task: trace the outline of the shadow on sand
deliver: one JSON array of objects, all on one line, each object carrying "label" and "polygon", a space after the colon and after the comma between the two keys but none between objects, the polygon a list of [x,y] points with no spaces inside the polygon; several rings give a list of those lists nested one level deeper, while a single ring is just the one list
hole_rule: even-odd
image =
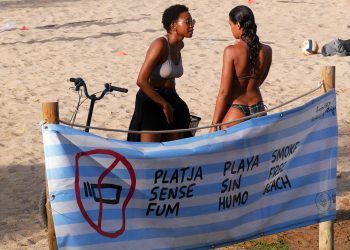
[{"label": "shadow on sand", "polygon": [[0,232],[7,232],[0,235],[0,239],[4,237],[9,237],[9,235],[18,235],[29,238],[33,235],[40,235],[40,230],[44,236],[44,229],[40,221],[40,217],[38,209],[39,196],[41,188],[44,182],[44,165],[39,163],[38,165],[22,165],[0,166],[0,198],[1,202],[0,211]]},{"label": "shadow on sand", "polygon": [[54,0],[56,1],[48,0],[20,0],[12,1],[14,0],[10,1],[1,1],[0,3],[0,7],[1,9],[18,8],[35,8],[47,6],[52,5],[56,5],[60,3],[71,2],[79,2],[79,0]]}]

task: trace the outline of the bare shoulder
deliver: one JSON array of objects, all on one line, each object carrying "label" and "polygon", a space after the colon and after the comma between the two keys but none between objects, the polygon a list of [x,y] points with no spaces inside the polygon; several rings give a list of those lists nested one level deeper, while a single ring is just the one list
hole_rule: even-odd
[{"label": "bare shoulder", "polygon": [[145,61],[151,60],[158,61],[162,59],[165,55],[167,53],[166,40],[164,37],[159,37],[152,41],[152,42],[149,47],[146,54],[146,58]]},{"label": "bare shoulder", "polygon": [[166,46],[166,42],[167,43],[165,38],[163,37],[159,37],[155,39],[155,41],[154,39],[150,45],[150,49],[162,49]]},{"label": "bare shoulder", "polygon": [[237,54],[240,49],[240,45],[236,44],[231,44],[233,45],[228,45],[224,50],[224,57],[227,58],[234,58]]},{"label": "bare shoulder", "polygon": [[267,56],[271,56],[272,54],[272,49],[269,45],[265,44],[262,44],[261,42],[261,48],[264,54],[269,55]]},{"label": "bare shoulder", "polygon": [[224,51],[224,54],[227,55],[234,57],[240,55],[241,55],[242,50],[246,50],[247,48],[247,47],[246,43],[245,43],[240,40],[236,40],[233,44],[227,46]]}]

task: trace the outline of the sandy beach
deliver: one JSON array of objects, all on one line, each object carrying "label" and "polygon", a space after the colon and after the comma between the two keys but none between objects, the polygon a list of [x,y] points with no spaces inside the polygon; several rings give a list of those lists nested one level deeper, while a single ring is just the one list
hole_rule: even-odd
[{"label": "sandy beach", "polygon": [[[220,81],[223,49],[233,42],[228,23],[228,12],[236,5],[247,4],[247,0],[225,1],[214,0],[186,1],[124,1],[34,0],[24,1],[6,0],[0,2],[0,25],[10,20],[16,21],[16,29],[0,31],[0,97],[1,116],[0,123],[0,249],[47,249],[47,232],[41,225],[38,210],[39,193],[44,180],[44,159],[41,129],[41,102],[59,100],[60,119],[69,120],[76,106],[77,94],[71,89],[72,85],[67,79],[71,77],[81,77],[85,79],[91,93],[102,90],[104,82],[129,89],[127,94],[115,93],[96,103],[92,121],[92,126],[127,129],[132,115],[137,90],[136,79],[149,44],[157,37],[165,34],[161,22],[161,15],[165,8],[176,3],[186,4],[197,21],[192,39],[186,39],[182,55],[185,72],[176,85],[180,96],[186,101],[192,114],[202,117],[201,125],[210,125]],[[335,226],[335,249],[350,249],[350,176],[349,163],[350,119],[348,115],[350,108],[350,57],[325,57],[321,54],[305,56],[301,53],[300,46],[305,39],[315,39],[321,47],[335,38],[350,39],[350,25],[349,20],[350,0],[327,1],[323,0],[275,0],[267,1],[257,0],[250,5],[255,14],[260,40],[273,48],[273,61],[270,73],[261,88],[265,103],[269,107],[273,107],[313,89],[318,85],[322,66],[336,66],[336,87],[339,136],[338,171],[340,175],[337,179],[337,220]],[[318,249],[318,226],[314,225],[259,239],[269,241],[284,240],[291,249]],[[89,102],[84,102],[77,116],[76,123],[85,125]],[[275,112],[298,106],[319,95],[320,91],[283,107]],[[103,136],[125,140],[126,134],[109,132],[91,131]],[[240,248],[251,247],[248,243]],[[209,132],[203,129],[198,134]]]}]

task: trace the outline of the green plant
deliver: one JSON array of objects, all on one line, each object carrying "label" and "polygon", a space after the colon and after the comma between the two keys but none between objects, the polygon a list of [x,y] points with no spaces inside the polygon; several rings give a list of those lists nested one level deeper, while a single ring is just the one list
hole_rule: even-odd
[{"label": "green plant", "polygon": [[279,239],[279,240],[272,242],[269,243],[261,241],[256,241],[252,242],[254,246],[253,247],[252,249],[259,250],[261,249],[266,250],[288,250],[290,249],[286,242],[282,239]]}]

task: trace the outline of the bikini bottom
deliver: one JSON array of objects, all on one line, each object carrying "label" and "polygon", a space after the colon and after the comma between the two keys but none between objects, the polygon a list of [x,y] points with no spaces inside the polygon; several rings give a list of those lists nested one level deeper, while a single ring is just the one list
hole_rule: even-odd
[{"label": "bikini bottom", "polygon": [[261,101],[253,105],[249,106],[241,104],[231,104],[230,107],[232,108],[236,108],[240,110],[244,115],[245,116],[249,116],[253,114],[259,113],[260,112],[265,111],[265,106],[263,102],[264,101]]}]

